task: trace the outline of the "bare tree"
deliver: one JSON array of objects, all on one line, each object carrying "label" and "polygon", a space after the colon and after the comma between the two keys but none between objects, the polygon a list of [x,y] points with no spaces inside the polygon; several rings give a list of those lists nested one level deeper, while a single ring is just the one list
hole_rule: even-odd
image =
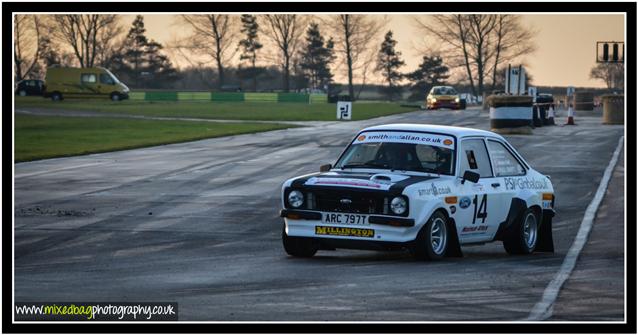
[{"label": "bare tree", "polygon": [[491,66],[492,76],[491,90],[494,90],[497,83],[497,72],[500,65],[509,63],[521,57],[536,51],[536,45],[532,41],[537,32],[530,28],[524,27],[521,21],[521,16],[517,15],[510,15],[505,14],[498,15],[494,34],[495,32],[496,43],[493,49],[494,57],[494,61]]},{"label": "bare tree", "polygon": [[237,33],[237,17],[232,15],[220,14],[208,14],[206,15],[182,15],[181,17],[192,29],[192,34],[188,40],[184,44],[176,46],[178,48],[186,48],[198,53],[211,56],[216,63],[218,75],[218,87],[220,90],[224,83],[224,72],[226,65],[234,55],[236,51],[235,47],[235,40]]},{"label": "bare tree", "polygon": [[624,63],[599,63],[591,69],[590,74],[590,79],[598,79],[604,81],[608,89],[624,89]]},{"label": "bare tree", "polygon": [[44,46],[43,40],[41,36],[41,28],[40,19],[35,15],[20,15],[16,14],[14,18],[14,60],[16,81],[19,81],[27,77],[33,72],[37,65]]},{"label": "bare tree", "polygon": [[434,38],[436,44],[441,46],[440,53],[444,55],[451,67],[458,67],[464,69],[474,95],[481,95],[485,90],[487,79],[490,79],[492,90],[496,84],[497,72],[503,63],[510,62],[535,51],[536,48],[532,40],[536,32],[528,27],[523,26],[519,16],[513,15],[478,14],[454,14],[450,15],[433,15],[428,19],[419,17],[415,20],[417,27],[428,36]]},{"label": "bare tree", "polygon": [[290,79],[291,61],[297,49],[306,25],[306,17],[290,14],[278,14],[272,15],[268,14],[263,16],[265,23],[263,29],[264,34],[270,38],[279,50],[280,56],[280,63],[283,74],[284,92],[289,92],[290,88]]},{"label": "bare tree", "polygon": [[118,16],[113,14],[66,14],[64,15],[53,15],[53,21],[56,29],[52,30],[55,38],[59,41],[70,46],[81,67],[92,67],[100,62],[99,54],[111,47],[111,43],[122,31],[119,22]]},{"label": "bare tree", "polygon": [[355,72],[359,72],[363,81],[362,88],[367,77],[367,73],[375,59],[376,54],[375,49],[371,47],[386,23],[371,16],[363,15],[342,14],[340,15],[331,16],[328,22],[333,29],[336,52],[341,55],[341,60],[346,66],[348,81],[348,91],[351,99],[355,99],[353,79],[354,80]]}]

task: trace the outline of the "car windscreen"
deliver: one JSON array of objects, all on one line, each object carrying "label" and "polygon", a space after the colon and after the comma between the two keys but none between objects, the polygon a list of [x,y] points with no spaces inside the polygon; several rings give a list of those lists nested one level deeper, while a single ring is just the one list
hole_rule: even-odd
[{"label": "car windscreen", "polygon": [[445,89],[445,93],[443,94],[450,95],[457,95],[457,91],[453,88],[450,87]]},{"label": "car windscreen", "polygon": [[110,75],[111,78],[114,84],[120,83],[119,82],[118,78],[109,71],[110,70],[104,69],[107,74]]},{"label": "car windscreen", "polygon": [[431,173],[447,175],[453,175],[454,159],[454,138],[450,136],[420,133],[402,132],[367,132],[359,135],[347,149],[336,164],[334,168],[347,169],[382,169]]}]

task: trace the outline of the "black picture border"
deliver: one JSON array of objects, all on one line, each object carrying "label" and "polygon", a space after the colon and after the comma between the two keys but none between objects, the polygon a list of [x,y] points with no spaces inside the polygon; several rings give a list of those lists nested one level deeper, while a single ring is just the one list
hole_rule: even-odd
[{"label": "black picture border", "polygon": [[[6,193],[3,189],[2,260],[2,333],[13,333],[241,333],[455,333],[636,333],[636,207],[632,205],[636,203],[636,56],[636,2],[591,2],[587,3],[567,2],[466,2],[459,3],[433,2],[389,2],[377,3],[355,2],[344,3],[328,2],[158,2],[2,2],[3,76],[2,179]],[[13,12],[120,12],[124,14],[139,12],[155,13],[170,12],[313,12],[337,13],[344,12],[376,13],[417,12],[499,12],[520,13],[571,12],[580,13],[623,12],[627,14],[626,68],[627,80],[625,87],[627,107],[627,118],[625,122],[627,129],[625,167],[627,178],[627,266],[627,323],[563,323],[553,322],[531,323],[526,322],[506,323],[463,323],[451,322],[418,324],[412,323],[266,323],[179,323],[175,324],[153,323],[120,323],[98,324],[94,323],[24,324],[12,324],[12,229],[11,202],[14,196],[12,167],[13,109],[11,96],[13,95],[11,42],[12,38],[12,16]]]}]

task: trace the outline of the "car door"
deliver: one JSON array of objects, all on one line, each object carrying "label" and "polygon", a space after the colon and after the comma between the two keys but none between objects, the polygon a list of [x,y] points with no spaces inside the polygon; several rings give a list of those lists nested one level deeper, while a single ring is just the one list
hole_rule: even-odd
[{"label": "car door", "polygon": [[97,78],[97,74],[93,73],[81,73],[81,93],[82,97],[90,98],[99,96],[99,86]]},{"label": "car door", "polygon": [[111,92],[117,91],[117,87],[115,86],[115,82],[111,76],[107,73],[100,73],[99,76],[99,80],[100,84],[99,89],[101,94],[106,95],[110,95]]},{"label": "car door", "polygon": [[500,223],[504,218],[504,211],[500,206],[502,200],[499,187],[499,183],[494,176],[484,137],[465,138],[461,141],[459,155],[460,177],[466,171],[472,171],[480,174],[480,180],[476,183],[467,181],[459,185],[458,211],[455,215],[459,237],[461,243],[471,243],[488,241],[492,239]]},{"label": "car door", "polygon": [[36,94],[36,84],[35,80],[26,80],[25,83],[26,91],[27,95],[32,95]]},{"label": "car door", "polygon": [[500,185],[494,190],[499,193],[498,197],[500,200],[501,206],[500,210],[505,212],[503,221],[505,220],[512,202],[512,198],[516,196],[516,188],[517,180],[526,175],[527,170],[521,161],[518,159],[507,145],[499,139],[487,139],[488,149],[493,168],[494,176],[494,183]]}]

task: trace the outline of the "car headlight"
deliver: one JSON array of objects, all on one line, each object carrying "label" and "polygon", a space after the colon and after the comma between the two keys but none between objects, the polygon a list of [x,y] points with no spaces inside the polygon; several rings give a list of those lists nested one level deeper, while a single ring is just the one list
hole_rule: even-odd
[{"label": "car headlight", "polygon": [[436,98],[431,98],[432,103],[433,102],[436,102],[437,101]]},{"label": "car headlight", "polygon": [[294,190],[289,193],[288,198],[288,202],[292,207],[297,208],[301,207],[303,205],[304,199],[303,193],[299,191],[295,190]]},{"label": "car headlight", "polygon": [[402,197],[397,197],[393,198],[390,204],[390,208],[392,212],[398,215],[401,215],[406,212],[407,208],[407,204],[406,200]]},{"label": "car headlight", "polygon": [[460,98],[458,97],[456,97],[455,100],[455,102],[458,102],[456,103],[460,102]]}]

